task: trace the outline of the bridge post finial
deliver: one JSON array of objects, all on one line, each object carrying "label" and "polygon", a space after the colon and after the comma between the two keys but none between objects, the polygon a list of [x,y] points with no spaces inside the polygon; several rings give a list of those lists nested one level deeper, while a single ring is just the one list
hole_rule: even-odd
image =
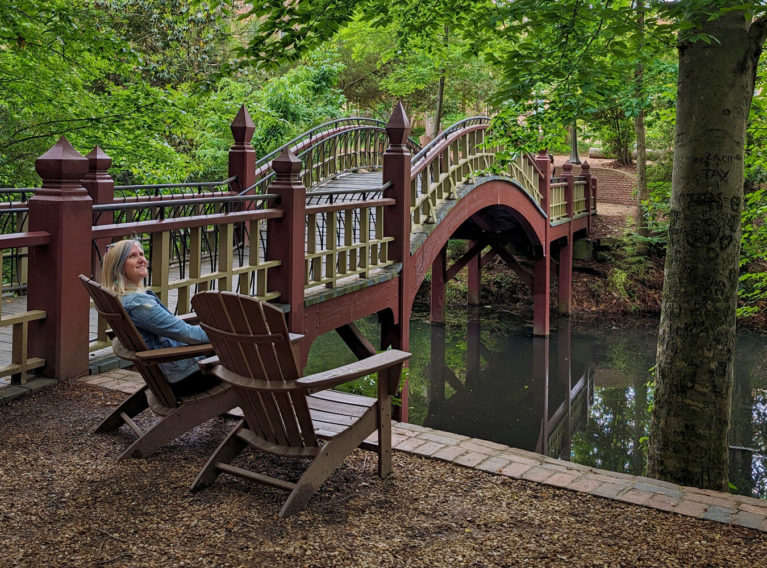
[{"label": "bridge post finial", "polygon": [[398,101],[394,108],[391,116],[386,126],[387,134],[389,138],[390,146],[406,144],[407,139],[410,134],[411,129],[411,125],[401,101]]},{"label": "bridge post finial", "polygon": [[[229,151],[229,176],[238,178],[230,183],[230,190],[236,193],[241,192],[255,184],[255,175],[256,153],[251,144],[252,136],[255,130],[255,125],[248,112],[246,107],[242,104],[230,127],[235,142]],[[252,208],[252,203],[248,201],[246,208]]]},{"label": "bridge post finial", "polygon": [[247,145],[251,143],[252,136],[255,130],[255,125],[244,103],[240,108],[236,116],[230,125],[230,129],[232,132],[234,138],[235,146]]},{"label": "bridge post finial", "polygon": [[44,231],[50,235],[49,246],[30,248],[28,276],[28,310],[45,310],[46,317],[29,336],[29,354],[45,358],[44,375],[61,379],[75,378],[88,372],[89,297],[77,278],[79,274],[91,275],[92,201],[81,181],[88,170],[88,160],[78,152],[62,137],[50,150],[36,160],[35,168],[42,179],[42,186],[29,201],[29,232]]},{"label": "bridge post finial", "polygon": [[290,305],[288,315],[289,327],[292,332],[303,333],[305,323],[304,310],[305,246],[306,191],[299,176],[302,166],[302,161],[286,148],[271,164],[276,175],[269,188],[269,192],[279,195],[279,207],[284,213],[284,217],[268,220],[267,260],[279,260],[281,264],[270,271],[269,281],[280,294],[279,302]]}]

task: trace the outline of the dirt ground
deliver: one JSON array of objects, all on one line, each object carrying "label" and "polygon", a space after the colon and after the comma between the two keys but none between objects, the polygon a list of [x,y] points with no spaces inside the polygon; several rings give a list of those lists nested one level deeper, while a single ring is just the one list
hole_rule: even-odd
[{"label": "dirt ground", "polygon": [[[184,566],[207,567],[502,567],[507,566],[576,567],[762,567],[767,556],[767,534],[689,518],[508,478],[395,452],[393,477],[382,483],[375,475],[375,455],[358,451],[343,463],[302,513],[282,521],[275,516],[286,495],[280,491],[223,476],[210,488],[192,495],[188,485],[233,421],[218,418],[190,432],[148,458],[116,462],[116,458],[133,437],[125,427],[116,434],[92,434],[94,427],[123,397],[118,393],[83,384],[64,384],[15,401],[0,412],[0,534],[2,567],[169,567]],[[277,464],[255,457],[249,466],[259,464],[273,471]]]}]

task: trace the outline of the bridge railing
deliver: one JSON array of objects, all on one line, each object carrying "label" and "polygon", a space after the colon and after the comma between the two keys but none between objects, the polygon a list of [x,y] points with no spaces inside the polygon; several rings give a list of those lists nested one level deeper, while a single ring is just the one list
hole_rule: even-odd
[{"label": "bridge railing", "polygon": [[415,226],[435,222],[435,211],[438,204],[447,199],[455,199],[455,189],[459,183],[469,177],[472,172],[487,168],[492,160],[492,154],[483,147],[484,137],[489,121],[488,117],[473,117],[457,123],[444,131],[411,159],[410,204],[412,223]]},{"label": "bridge railing", "polygon": [[[442,201],[455,199],[455,189],[461,183],[470,179],[473,173],[488,168],[495,160],[496,153],[500,152],[501,148],[487,148],[485,144],[485,132],[491,123],[488,117],[473,117],[459,122],[447,129],[412,158],[410,207],[413,227],[434,222],[435,209]],[[546,200],[541,188],[548,188],[548,180],[542,180],[542,175],[534,157],[526,154],[520,154],[508,160],[504,174],[510,178],[541,207]],[[565,200],[561,191],[556,191],[549,202],[552,207],[552,222]]]},{"label": "bridge railing", "polygon": [[[279,292],[268,289],[268,270],[279,266],[279,262],[266,260],[267,238],[266,221],[281,216],[279,209],[269,208],[269,202],[275,199],[274,195],[257,196],[230,196],[206,199],[184,199],[183,207],[193,209],[185,215],[152,215],[142,218],[128,214],[132,207],[144,212],[146,206],[139,204],[98,205],[93,207],[94,218],[117,211],[124,215],[121,222],[95,226],[92,232],[92,245],[95,255],[100,259],[104,248],[103,244],[124,238],[134,238],[144,243],[150,266],[148,284],[168,306],[178,314],[188,313],[191,309],[191,298],[199,291],[214,289],[236,291],[254,296],[266,301],[279,297]],[[105,346],[105,325],[100,322],[96,339],[91,340],[91,350]],[[159,212],[178,207],[178,200],[153,202],[153,208]],[[98,277],[100,262],[93,264],[93,276]],[[236,210],[245,202],[252,206],[244,211]],[[229,206],[236,206],[234,211],[229,211]]]},{"label": "bridge railing", "polygon": [[393,242],[393,237],[385,236],[383,223],[384,217],[383,208],[394,204],[395,200],[378,197],[337,203],[330,202],[320,205],[311,205],[306,207],[306,249],[305,266],[306,274],[304,287],[309,288],[319,285],[335,288],[340,280],[352,276],[369,277],[372,270],[390,265],[388,257],[388,243]]},{"label": "bridge railing", "polygon": [[[29,323],[45,319],[47,313],[43,310],[24,310],[6,315],[2,315],[2,302],[0,302],[0,328],[10,327],[12,331],[12,340],[10,362],[0,366],[0,377],[10,376],[12,384],[20,385],[27,382],[28,373],[45,365],[45,359],[29,354]],[[47,245],[51,236],[42,230],[37,232],[23,232],[0,235],[0,250],[15,249],[27,249]]]},{"label": "bridge railing", "polygon": [[[384,121],[359,117],[352,117],[327,122],[312,129],[289,141],[260,159],[255,164],[255,181],[247,186],[241,193],[265,193],[275,176],[271,163],[286,150],[290,151],[302,161],[300,176],[305,187],[313,187],[346,171],[371,170],[382,168],[382,157],[388,142]],[[411,151],[417,151],[421,148],[416,141],[409,138],[407,144]]]},{"label": "bridge railing", "polygon": [[[98,147],[84,158],[63,139],[35,163],[43,182],[25,207],[12,205],[14,221],[27,216],[23,231],[0,238],[0,249],[29,250],[27,313],[0,325],[13,326],[14,360],[10,375],[21,377],[35,365],[44,365],[44,374],[66,379],[87,372],[89,329],[89,299],[76,277],[80,273],[98,276],[99,260],[108,243],[131,235],[145,243],[151,266],[151,287],[179,313],[187,312],[192,294],[204,289],[236,290],[283,304],[292,330],[303,329],[306,288],[339,286],[341,278],[370,276],[374,270],[409,263],[411,220],[427,221],[440,199],[455,198],[457,185],[490,163],[490,151],[483,146],[486,119],[481,118],[453,127],[411,159],[408,140],[410,124],[400,104],[385,129],[389,142],[382,151],[383,137],[363,138],[359,125],[344,125],[345,138],[336,130],[302,142],[306,160],[312,164],[308,178],[306,162],[287,149],[272,161],[268,194],[243,195],[232,188],[255,187],[256,159],[249,140],[255,128],[244,106],[232,126],[235,141],[230,153],[229,178],[214,182],[121,188],[127,192],[115,200],[114,183],[107,171],[111,161]],[[303,180],[315,181],[361,165],[375,167],[382,162],[383,186],[362,191],[308,192]],[[525,191],[545,209],[561,206],[552,196],[542,155],[512,165],[508,175],[531,184]],[[567,215],[594,210],[596,186],[585,165],[577,181],[565,167],[564,203]],[[367,139],[374,146],[362,152],[356,150]],[[584,198],[573,201],[576,183]]]}]

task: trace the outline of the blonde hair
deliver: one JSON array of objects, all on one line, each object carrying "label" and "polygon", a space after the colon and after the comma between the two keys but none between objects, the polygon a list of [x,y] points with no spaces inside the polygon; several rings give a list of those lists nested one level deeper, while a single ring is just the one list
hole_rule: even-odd
[{"label": "blonde hair", "polygon": [[110,245],[102,260],[102,285],[119,296],[123,296],[126,292],[144,288],[142,284],[137,287],[127,282],[124,272],[124,265],[132,249],[134,244],[144,248],[139,241],[131,239],[127,239]]}]

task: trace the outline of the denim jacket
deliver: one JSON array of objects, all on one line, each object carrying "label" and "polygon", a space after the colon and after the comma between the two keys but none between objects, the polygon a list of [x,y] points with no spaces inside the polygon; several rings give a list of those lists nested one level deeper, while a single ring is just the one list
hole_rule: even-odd
[{"label": "denim jacket", "polygon": [[[121,300],[123,306],[143,338],[149,349],[175,347],[190,344],[200,344],[208,342],[208,337],[201,327],[196,325],[191,325],[174,316],[160,300],[154,292],[147,290],[125,293]],[[197,363],[197,358],[191,358],[165,363],[159,365],[170,383],[176,383],[199,370]]]}]

